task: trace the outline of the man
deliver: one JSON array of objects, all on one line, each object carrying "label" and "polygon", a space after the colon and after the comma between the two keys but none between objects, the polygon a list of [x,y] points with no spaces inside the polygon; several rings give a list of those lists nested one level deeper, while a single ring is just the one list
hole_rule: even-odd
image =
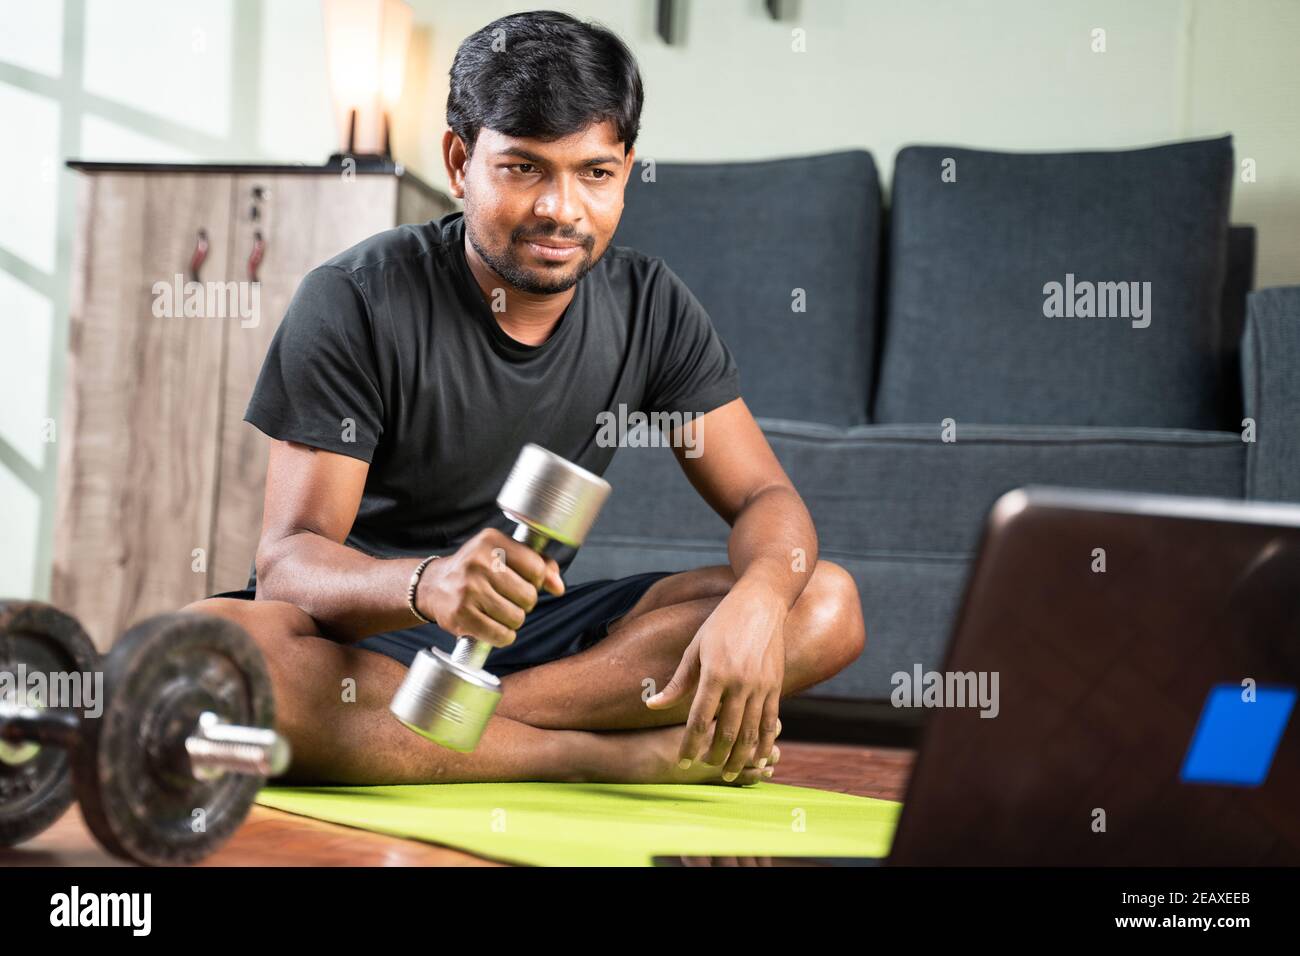
[{"label": "man", "polygon": [[[294,746],[294,780],[360,784],[510,780],[753,783],[773,773],[780,698],[828,678],[860,654],[866,638],[855,584],[843,568],[819,560],[811,517],[740,397],[736,365],[695,298],[661,260],[610,245],[621,214],[643,97],[638,67],[622,41],[603,29],[551,11],[504,16],[464,41],[453,62],[443,152],[451,188],[465,212],[381,233],[340,254],[304,278],[271,345],[245,418],[272,438],[262,532],[249,589],[190,605],[244,625],[265,652],[275,688],[280,728]],[[669,441],[689,481],[731,527],[728,565],[599,581],[566,590],[561,575],[573,555],[541,557],[513,539],[493,500],[521,447],[530,440],[599,475],[617,450],[597,441],[598,420],[620,406],[683,414]],[[449,649],[459,634],[472,634],[496,646],[486,666],[502,678],[503,699],[473,754],[446,751],[404,728],[386,709],[417,650],[434,644]]]}]

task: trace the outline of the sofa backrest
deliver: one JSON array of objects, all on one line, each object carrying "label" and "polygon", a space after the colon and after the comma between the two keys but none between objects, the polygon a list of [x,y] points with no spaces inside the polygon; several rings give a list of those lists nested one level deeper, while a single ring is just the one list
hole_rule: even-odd
[{"label": "sofa backrest", "polygon": [[702,303],[739,365],[743,395],[754,415],[846,425],[865,423],[875,348],[881,197],[876,165],[868,152],[856,150],[772,161],[712,164],[658,163],[653,169],[637,164],[628,182],[624,214],[613,242],[662,258]]},{"label": "sofa backrest", "polygon": [[873,419],[880,422],[957,422],[1219,428],[1230,384],[1225,381],[1223,308],[1233,156],[1230,136],[1137,150],[1013,154],[934,146],[904,148],[897,156],[891,202],[885,320]]}]

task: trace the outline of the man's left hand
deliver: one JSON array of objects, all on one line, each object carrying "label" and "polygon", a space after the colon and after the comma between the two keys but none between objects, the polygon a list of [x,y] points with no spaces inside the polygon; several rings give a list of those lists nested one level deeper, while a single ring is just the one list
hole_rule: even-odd
[{"label": "man's left hand", "polygon": [[[788,609],[779,595],[764,585],[748,585],[743,580],[734,585],[697,632],[668,685],[659,693],[647,699],[647,706],[660,710],[674,705],[694,687],[695,693],[679,752],[682,767],[699,758],[701,749],[708,748],[702,759],[710,765],[724,765],[724,779],[734,779],[744,767],[769,759],[777,732],[780,696],[783,685],[785,654],[783,632]],[[707,733],[716,718],[711,743]]]}]

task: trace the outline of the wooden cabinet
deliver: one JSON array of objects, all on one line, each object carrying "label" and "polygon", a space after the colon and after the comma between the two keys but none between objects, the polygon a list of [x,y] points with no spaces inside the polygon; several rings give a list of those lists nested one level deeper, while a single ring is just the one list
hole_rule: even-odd
[{"label": "wooden cabinet", "polygon": [[[241,419],[267,347],[300,280],[312,268],[356,242],[399,223],[426,221],[457,208],[449,198],[402,172],[343,176],[336,170],[309,167],[149,165],[71,162],[82,173],[74,254],[66,385],[57,434],[59,453],[52,601],[77,617],[104,649],[129,625],[147,615],[177,608],[215,592],[244,587],[260,530],[268,440]],[[181,288],[197,280],[189,311],[162,287]],[[240,297],[258,313],[239,313]]]}]

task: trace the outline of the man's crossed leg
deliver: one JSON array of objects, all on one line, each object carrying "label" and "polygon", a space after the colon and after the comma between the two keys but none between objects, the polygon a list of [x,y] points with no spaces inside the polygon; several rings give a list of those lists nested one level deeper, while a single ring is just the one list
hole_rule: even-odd
[{"label": "man's crossed leg", "polygon": [[[762,739],[744,740],[735,748],[742,765],[719,763],[736,741],[714,738],[715,725],[686,727],[694,688],[672,707],[652,710],[644,701],[645,687],[664,688],[697,631],[736,581],[729,565],[715,565],[674,574],[655,582],[629,611],[610,625],[607,638],[575,654],[502,677],[503,696],[474,753],[462,754],[436,746],[405,728],[387,709],[407,669],[391,657],[328,639],[304,610],[285,602],[210,597],[185,609],[230,618],[250,633],[264,652],[275,691],[278,729],[289,738],[295,755],[288,779],[304,783],[371,784],[508,781],[721,782],[729,766],[736,771],[735,785],[751,784],[769,775],[780,749],[773,747],[769,767],[751,765],[746,756],[765,749]],[[857,658],[866,642],[859,597],[851,576],[837,565],[820,560],[784,623],[785,667],[782,698],[829,678]],[[685,770],[676,765],[683,733],[702,741],[702,759]],[[779,722],[762,730],[770,740],[779,732]]]}]

